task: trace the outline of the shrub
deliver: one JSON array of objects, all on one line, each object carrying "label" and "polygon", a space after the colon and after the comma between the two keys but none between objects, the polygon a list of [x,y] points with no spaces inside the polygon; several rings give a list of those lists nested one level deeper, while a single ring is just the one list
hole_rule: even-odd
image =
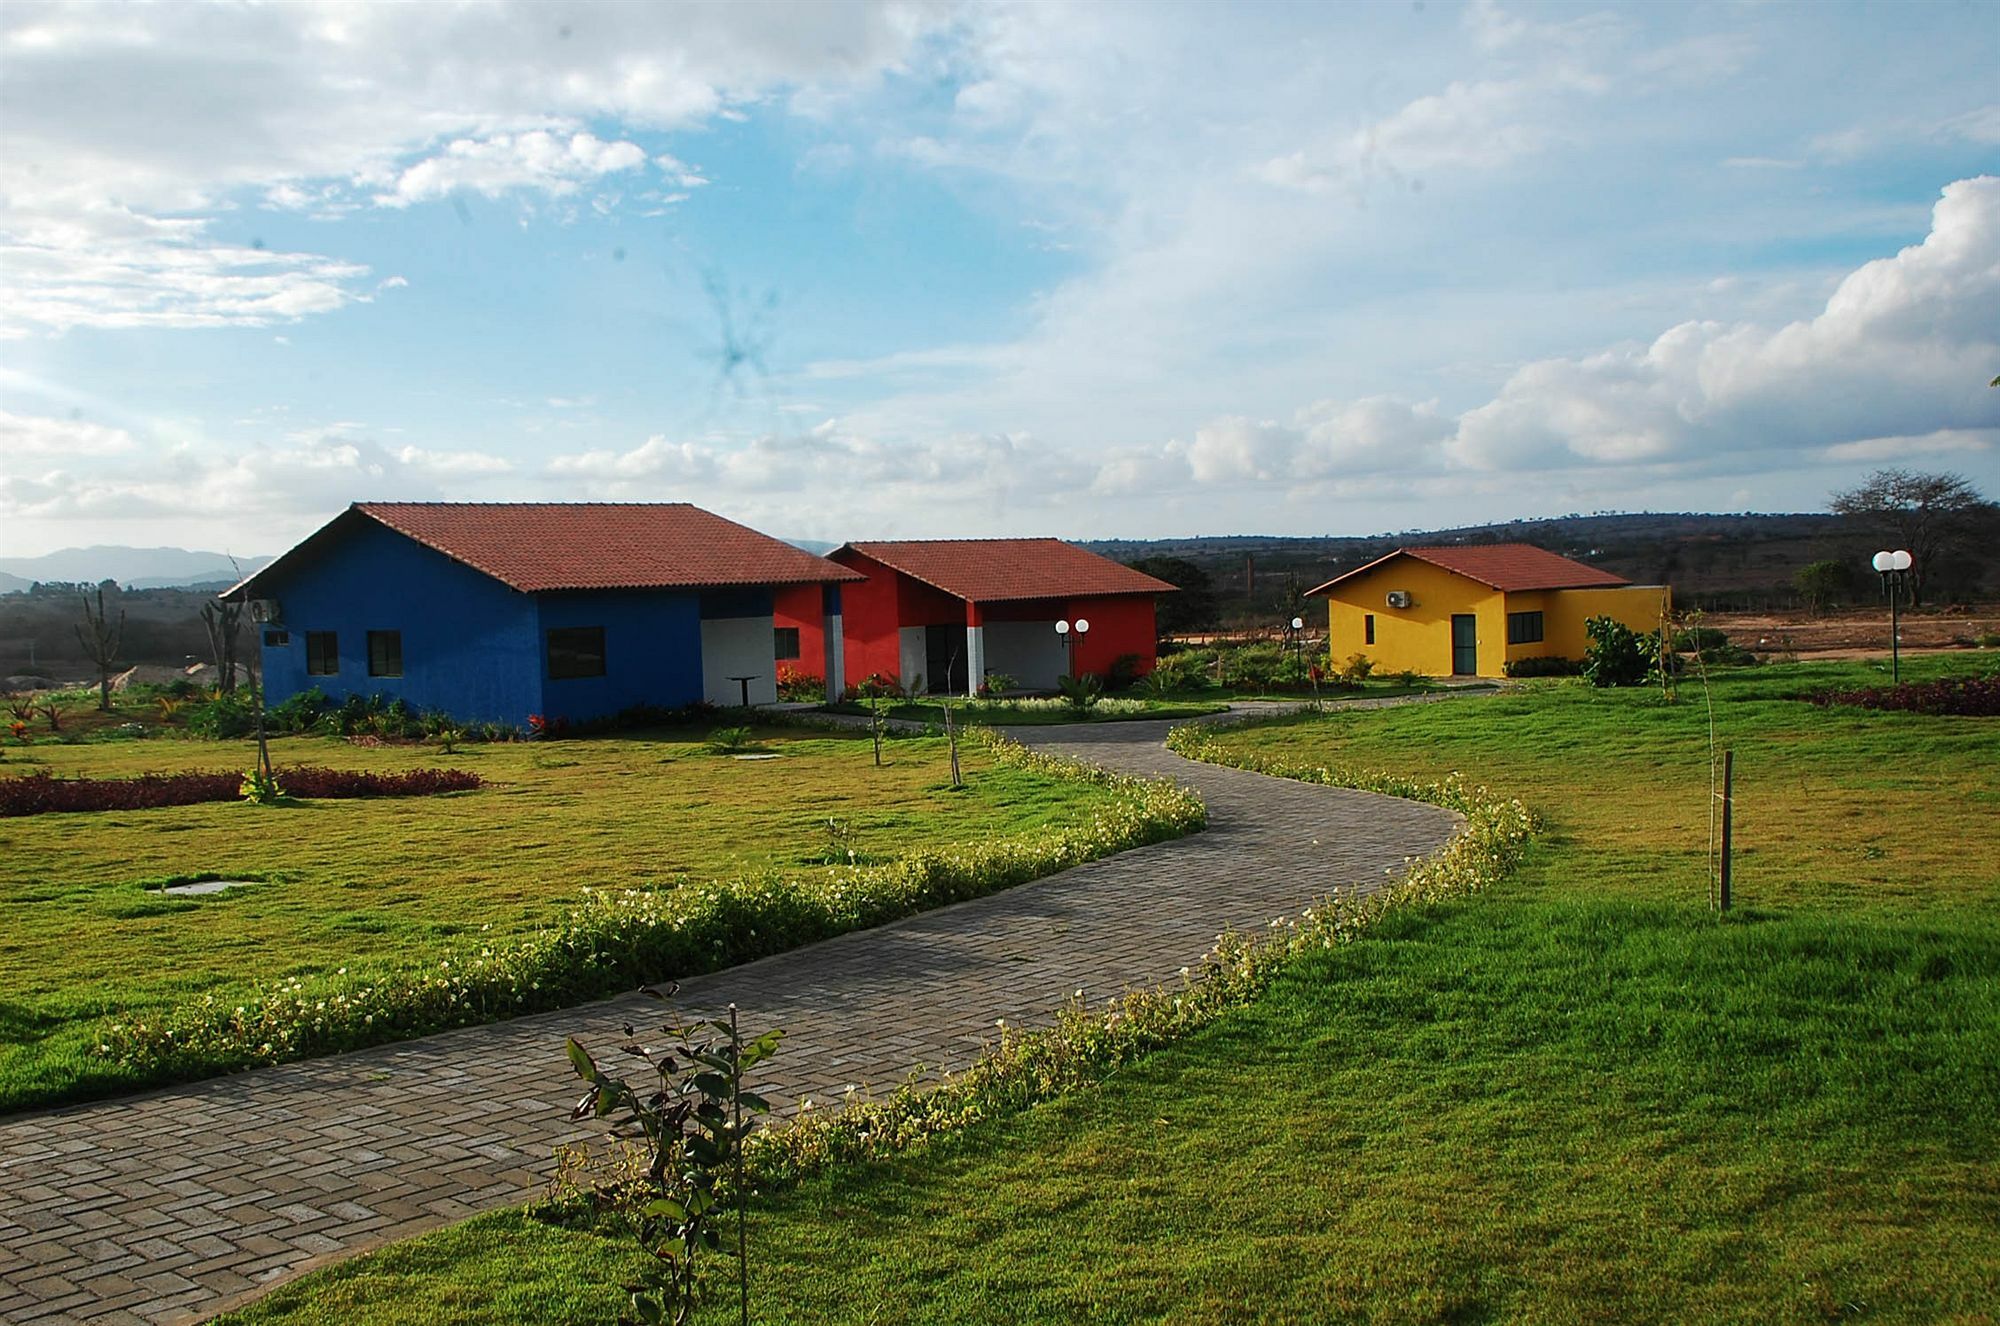
[{"label": "shrub", "polygon": [[1079,717],[1087,715],[1098,703],[1104,689],[1103,681],[1095,674],[1087,674],[1079,676],[1062,676],[1058,683],[1062,698],[1072,712]]},{"label": "shrub", "polygon": [[1643,684],[1654,674],[1658,652],[1658,632],[1640,634],[1615,619],[1605,616],[1588,618],[1584,626],[1590,639],[1582,674],[1597,687],[1630,686]]},{"label": "shrub", "polygon": [[826,683],[820,678],[808,674],[789,664],[780,664],[777,669],[776,692],[779,700],[791,703],[816,703],[826,698]]},{"label": "shrub", "polygon": [[541,1009],[562,1008],[640,985],[708,972],[964,899],[981,896],[1132,847],[1175,838],[1205,825],[1206,810],[1196,795],[1163,779],[1139,779],[1033,752],[1003,738],[981,734],[1001,761],[1058,778],[1115,789],[1120,799],[1076,827],[916,854],[890,863],[830,867],[800,878],[771,874],[686,883],[667,889],[586,890],[580,903],[548,929],[503,946],[459,949],[432,966],[369,979],[341,974],[290,979],[227,1006],[208,996],[142,1022],[121,1020],[101,1028],[102,1051],[147,1081],[164,1081],[329,1053]]},{"label": "shrub", "polygon": [[1211,659],[1196,651],[1184,651],[1162,656],[1146,683],[1147,691],[1156,696],[1205,691],[1214,687],[1215,682],[1210,670]]},{"label": "shrub", "polygon": [[[54,778],[44,770],[25,777],[0,779],[0,817],[57,812],[143,809],[231,801],[249,796],[250,779],[237,772],[195,772],[124,779]],[[284,795],[313,799],[335,799],[418,796],[478,788],[483,781],[471,771],[447,769],[416,770],[404,773],[377,773],[298,766],[278,771]]]},{"label": "shrub", "polygon": [[2000,674],[1982,676],[1945,678],[1927,682],[1914,682],[1884,687],[1824,690],[1807,696],[1810,701],[1821,706],[1840,705],[1941,716],[2000,717]]},{"label": "shrub", "polygon": [[232,739],[249,734],[255,728],[255,713],[246,696],[239,693],[218,695],[187,709],[186,729],[194,735],[211,739]]},{"label": "shrub", "polygon": [[1361,652],[1355,652],[1349,656],[1345,662],[1330,671],[1334,684],[1358,690],[1372,673],[1374,665],[1373,660]]},{"label": "shrub", "polygon": [[1221,654],[1227,684],[1258,690],[1267,688],[1276,677],[1284,661],[1282,649],[1274,644],[1247,645]]},{"label": "shrub", "polygon": [[716,727],[704,741],[704,749],[711,754],[726,755],[753,749],[759,744],[753,738],[752,729],[747,726]]},{"label": "shrub", "polygon": [[1503,668],[1505,676],[1516,678],[1581,676],[1585,666],[1581,661],[1563,657],[1549,656],[1524,658],[1507,662]]},{"label": "shrub", "polygon": [[1115,657],[1103,676],[1103,688],[1108,693],[1118,693],[1131,689],[1140,678],[1141,658],[1137,653],[1124,653]]}]

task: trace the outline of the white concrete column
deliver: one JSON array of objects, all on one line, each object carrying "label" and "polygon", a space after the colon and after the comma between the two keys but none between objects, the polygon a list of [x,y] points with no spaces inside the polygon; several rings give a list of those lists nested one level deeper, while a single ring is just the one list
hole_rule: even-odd
[{"label": "white concrete column", "polygon": [[846,687],[844,664],[844,629],[842,612],[835,611],[823,617],[824,672],[828,701],[835,704],[843,698]]},{"label": "white concrete column", "polygon": [[966,651],[968,696],[977,697],[985,675],[985,629],[983,625],[969,625],[966,629],[967,644]]}]

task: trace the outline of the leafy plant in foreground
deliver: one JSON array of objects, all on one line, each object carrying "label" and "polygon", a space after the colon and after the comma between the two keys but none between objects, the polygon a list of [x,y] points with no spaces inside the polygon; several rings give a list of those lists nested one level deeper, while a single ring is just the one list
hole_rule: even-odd
[{"label": "leafy plant in foreground", "polygon": [[718,727],[712,731],[704,742],[704,747],[710,754],[727,755],[756,748],[758,744],[753,738],[751,728],[747,726]]},{"label": "leafy plant in foreground", "polygon": [[285,799],[286,793],[273,772],[260,768],[254,768],[244,776],[238,791],[243,800],[259,805],[274,805]]},{"label": "leafy plant in foreground", "polygon": [[[774,1053],[783,1032],[773,1029],[747,1042],[740,1033],[735,1004],[730,1004],[727,1020],[671,1021],[660,1029],[668,1044],[659,1050],[639,1043],[630,1024],[620,1052],[644,1061],[655,1083],[640,1088],[604,1072],[575,1038],[566,1045],[572,1070],[590,1086],[572,1112],[572,1119],[609,1119],[614,1137],[642,1141],[647,1165],[642,1196],[631,1214],[634,1234],[653,1260],[650,1283],[632,1288],[631,1319],[646,1326],[689,1322],[698,1300],[700,1254],[721,1251],[720,1216],[725,1183],[737,1217],[736,1258],[742,1322],[749,1322],[747,1239],[744,1203],[744,1145],[757,1115],[769,1112],[768,1101],[742,1088],[747,1071]],[[643,993],[662,999],[669,993],[649,986]]]},{"label": "leafy plant in foreground", "polygon": [[1596,687],[1632,686],[1643,684],[1653,674],[1658,648],[1658,635],[1652,632],[1641,634],[1610,616],[1598,616],[1587,619],[1585,627],[1589,640],[1583,674]]},{"label": "leafy plant in foreground", "polygon": [[1073,713],[1080,717],[1085,716],[1095,707],[1103,693],[1103,681],[1097,675],[1087,673],[1080,676],[1064,676],[1059,679],[1059,687],[1063,699]]}]

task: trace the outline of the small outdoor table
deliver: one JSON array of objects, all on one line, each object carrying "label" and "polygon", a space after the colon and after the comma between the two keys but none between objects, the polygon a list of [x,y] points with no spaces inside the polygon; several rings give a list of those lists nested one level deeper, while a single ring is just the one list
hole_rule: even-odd
[{"label": "small outdoor table", "polygon": [[748,682],[759,678],[762,674],[753,674],[746,676],[731,676],[726,679],[737,681],[741,688],[741,705],[747,708],[750,704],[748,696]]}]

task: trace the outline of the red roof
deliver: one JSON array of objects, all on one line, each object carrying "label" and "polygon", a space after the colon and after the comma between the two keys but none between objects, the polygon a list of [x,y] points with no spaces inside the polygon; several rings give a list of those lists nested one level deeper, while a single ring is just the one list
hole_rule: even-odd
[{"label": "red roof", "polygon": [[343,523],[365,517],[520,591],[697,588],[860,580],[856,572],[686,503],[379,503],[356,503],[318,533],[229,592],[247,591]]},{"label": "red roof", "polygon": [[838,560],[843,552],[851,550],[956,597],[971,602],[1178,592],[1174,585],[1055,538],[876,541],[851,543],[829,555]]},{"label": "red roof", "polygon": [[1632,583],[1621,577],[1525,543],[1402,548],[1308,591],[1309,596],[1321,594],[1341,583],[1375,569],[1395,558],[1406,556],[1421,560],[1505,592],[1623,586]]}]

